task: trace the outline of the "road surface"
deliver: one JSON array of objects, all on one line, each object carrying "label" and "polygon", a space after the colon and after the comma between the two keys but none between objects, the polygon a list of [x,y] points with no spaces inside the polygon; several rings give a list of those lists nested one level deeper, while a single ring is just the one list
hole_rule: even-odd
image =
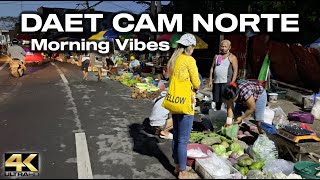
[{"label": "road surface", "polygon": [[[96,73],[90,72],[88,81],[82,81],[82,74],[80,67],[68,63],[54,62],[47,63],[40,66],[28,67],[26,75],[20,78],[9,77],[8,64],[0,63],[0,131],[1,135],[0,144],[0,154],[11,152],[32,152],[39,153],[40,163],[40,176],[35,178],[157,178],[174,179],[173,170],[173,161],[171,157],[171,141],[158,138],[145,132],[142,123],[150,114],[152,107],[152,100],[134,100],[130,98],[130,90],[118,82],[106,79],[101,82],[97,81]],[[13,178],[4,176],[4,164],[1,160],[1,178]]]}]

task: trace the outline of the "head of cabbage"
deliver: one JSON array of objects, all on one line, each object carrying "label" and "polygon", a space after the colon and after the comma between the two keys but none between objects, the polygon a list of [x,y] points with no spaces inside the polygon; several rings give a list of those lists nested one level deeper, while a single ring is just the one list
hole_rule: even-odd
[{"label": "head of cabbage", "polygon": [[213,152],[219,156],[226,152],[226,147],[222,145],[214,145],[213,144],[212,149],[215,151]]}]

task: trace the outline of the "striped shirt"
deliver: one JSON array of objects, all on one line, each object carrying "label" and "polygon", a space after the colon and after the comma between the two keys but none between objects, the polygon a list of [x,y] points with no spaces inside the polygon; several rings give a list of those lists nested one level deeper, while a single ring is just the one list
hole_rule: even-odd
[{"label": "striped shirt", "polygon": [[264,91],[264,88],[257,83],[255,82],[244,80],[238,80],[237,82],[239,90],[239,97],[237,101],[241,103],[243,103],[247,101],[251,96],[253,96],[255,101],[259,98]]}]

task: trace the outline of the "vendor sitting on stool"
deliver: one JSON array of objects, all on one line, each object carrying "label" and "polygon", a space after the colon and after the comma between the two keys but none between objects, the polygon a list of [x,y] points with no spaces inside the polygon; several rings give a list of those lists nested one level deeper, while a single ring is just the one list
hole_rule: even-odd
[{"label": "vendor sitting on stool", "polygon": [[136,56],[131,56],[130,59],[131,61],[129,65],[129,71],[132,73],[136,73],[140,75],[141,75],[141,71],[140,62],[134,57]]},{"label": "vendor sitting on stool", "polygon": [[160,136],[160,138],[167,139],[173,139],[173,134],[169,132],[169,131],[173,129],[173,123],[170,112],[162,106],[162,104],[165,98],[165,96],[167,92],[166,91],[162,91],[160,96],[156,99],[154,100],[154,104],[152,112],[149,118],[150,122],[150,126],[155,127],[155,134]]}]

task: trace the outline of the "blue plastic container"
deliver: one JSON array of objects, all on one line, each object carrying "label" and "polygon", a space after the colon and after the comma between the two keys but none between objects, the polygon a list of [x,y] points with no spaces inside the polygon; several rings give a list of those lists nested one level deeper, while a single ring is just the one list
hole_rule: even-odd
[{"label": "blue plastic container", "polygon": [[152,81],[152,84],[156,86],[158,86],[158,83],[160,83],[156,81]]}]

